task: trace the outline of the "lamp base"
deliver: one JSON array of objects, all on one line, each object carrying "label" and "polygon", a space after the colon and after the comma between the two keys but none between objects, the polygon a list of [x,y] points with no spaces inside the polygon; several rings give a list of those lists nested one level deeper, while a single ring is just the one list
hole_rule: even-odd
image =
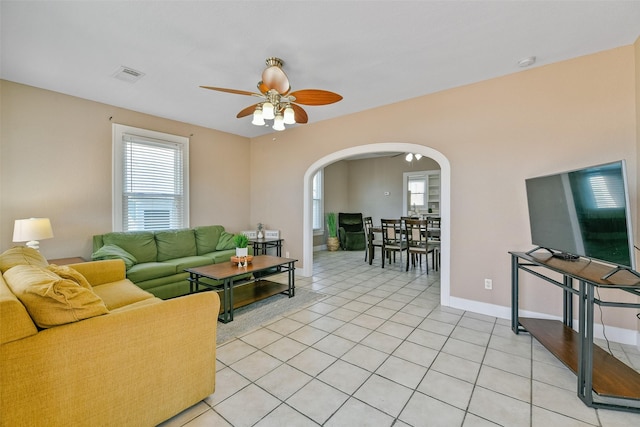
[{"label": "lamp base", "polygon": [[33,240],[32,241],[28,241],[26,244],[26,246],[36,250],[39,250],[39,241]]}]

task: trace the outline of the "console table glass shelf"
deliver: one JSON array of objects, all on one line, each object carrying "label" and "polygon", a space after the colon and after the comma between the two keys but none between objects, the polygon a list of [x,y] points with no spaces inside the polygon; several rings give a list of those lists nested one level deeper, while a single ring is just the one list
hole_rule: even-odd
[{"label": "console table glass shelf", "polygon": [[[597,289],[612,289],[640,296],[640,282],[635,272],[620,270],[607,279],[602,279],[612,268],[607,265],[581,258],[577,260],[565,260],[553,257],[550,253],[538,252],[509,252],[511,256],[512,294],[512,329],[514,333],[528,332],[577,375],[577,395],[587,406],[636,412],[640,412],[640,373],[619,360],[594,343],[594,306],[640,309],[640,303],[607,300],[601,299],[598,295]],[[563,321],[555,320],[519,317],[519,271],[531,274],[561,288],[563,292]],[[578,319],[577,332],[573,327],[573,305],[574,297],[578,298]],[[562,282],[556,279],[554,273],[562,274]]]}]

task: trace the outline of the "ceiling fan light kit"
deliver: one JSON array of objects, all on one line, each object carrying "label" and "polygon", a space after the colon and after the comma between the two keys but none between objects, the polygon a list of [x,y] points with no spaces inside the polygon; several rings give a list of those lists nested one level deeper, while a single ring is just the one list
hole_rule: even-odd
[{"label": "ceiling fan light kit", "polygon": [[285,130],[284,121],[284,120],[283,116],[281,112],[278,112],[274,118],[273,129],[279,131]]},{"label": "ceiling fan light kit", "polygon": [[265,124],[262,108],[259,104],[255,110],[253,114],[253,117],[252,124],[259,126],[264,126]]},{"label": "ceiling fan light kit", "polygon": [[289,104],[284,110],[284,123],[287,124],[294,124],[296,123],[295,118],[295,113],[293,109]]},{"label": "ceiling fan light kit", "polygon": [[297,123],[302,124],[307,123],[308,117],[305,111],[297,104],[310,105],[326,105],[340,101],[342,96],[329,91],[314,89],[307,89],[291,92],[290,84],[287,75],[282,69],[283,62],[280,58],[271,57],[266,60],[267,67],[262,74],[262,80],[256,85],[260,93],[255,93],[246,91],[207,86],[201,86],[202,88],[224,92],[258,97],[264,100],[244,109],[237,114],[238,119],[252,114],[253,118],[251,123],[258,126],[266,126],[265,120],[273,120],[272,129],[279,131],[285,130],[285,124],[290,125]]},{"label": "ceiling fan light kit", "polygon": [[274,106],[271,102],[267,101],[262,104],[263,105],[260,104],[256,105],[256,111],[260,111],[259,110],[261,106],[262,114],[262,118],[264,119],[271,120],[275,118],[274,110]]}]

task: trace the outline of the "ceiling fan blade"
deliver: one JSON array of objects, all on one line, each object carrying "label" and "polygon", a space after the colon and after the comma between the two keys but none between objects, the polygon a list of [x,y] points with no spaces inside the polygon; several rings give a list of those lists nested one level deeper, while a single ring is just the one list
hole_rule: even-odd
[{"label": "ceiling fan blade", "polygon": [[341,95],[328,91],[323,90],[311,89],[305,89],[303,90],[295,91],[288,95],[295,97],[295,102],[305,105],[325,105],[334,103],[339,101],[343,99]]},{"label": "ceiling fan blade", "polygon": [[294,116],[296,123],[303,124],[307,123],[308,122],[308,118],[307,114],[302,107],[292,103],[293,104],[290,104],[294,111]]},{"label": "ceiling fan blade", "polygon": [[238,113],[236,117],[239,118],[245,117],[254,113],[255,109],[258,104],[254,104],[242,110]]},{"label": "ceiling fan blade", "polygon": [[207,86],[199,86],[202,88],[218,91],[230,93],[235,94],[253,96],[258,96],[262,97],[262,95],[256,93],[240,90],[223,88]]}]

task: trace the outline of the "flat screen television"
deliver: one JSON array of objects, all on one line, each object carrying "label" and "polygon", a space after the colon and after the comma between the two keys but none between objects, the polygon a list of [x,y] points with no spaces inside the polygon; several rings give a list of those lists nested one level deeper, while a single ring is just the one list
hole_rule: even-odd
[{"label": "flat screen television", "polygon": [[610,275],[621,269],[635,270],[634,246],[627,183],[625,161],[616,162],[593,166],[546,176],[525,179],[528,204],[532,243],[539,248],[545,248],[555,255],[567,259],[590,258],[618,266]]}]

